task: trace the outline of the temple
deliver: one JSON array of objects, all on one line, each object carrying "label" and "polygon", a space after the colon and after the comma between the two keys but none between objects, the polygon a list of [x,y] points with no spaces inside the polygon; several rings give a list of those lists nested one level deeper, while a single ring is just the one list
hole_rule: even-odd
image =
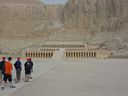
[{"label": "temple", "polygon": [[[74,59],[79,59],[94,58],[108,58],[111,53],[111,51],[110,50],[102,49],[97,49],[97,46],[89,46],[86,44],[81,43],[83,42],[55,42],[49,41],[51,42],[46,42],[39,47],[41,48],[28,48],[23,54],[24,57],[38,58],[47,59],[51,59],[57,57],[61,57],[65,60],[66,58],[67,60]],[[60,54],[62,55],[59,55]]]}]

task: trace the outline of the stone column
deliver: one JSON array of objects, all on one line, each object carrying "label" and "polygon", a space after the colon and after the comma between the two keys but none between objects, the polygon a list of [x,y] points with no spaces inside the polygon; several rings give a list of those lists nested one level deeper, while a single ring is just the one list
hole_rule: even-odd
[{"label": "stone column", "polygon": [[93,52],[91,53],[92,57],[93,59],[94,57],[93,56]]},{"label": "stone column", "polygon": [[75,58],[77,58],[76,53],[75,51]]},{"label": "stone column", "polygon": [[40,57],[41,57],[39,52],[38,54],[40,59]]},{"label": "stone column", "polygon": [[88,59],[88,51],[86,54],[86,55]]},{"label": "stone column", "polygon": [[83,55],[84,59],[86,55],[84,51]]},{"label": "stone column", "polygon": [[32,52],[30,57],[33,57],[33,53]]},{"label": "stone column", "polygon": [[96,59],[96,52],[94,52],[94,56]]},{"label": "stone column", "polygon": [[51,58],[51,52],[49,52],[49,58]]},{"label": "stone column", "polygon": [[51,58],[51,55],[49,51],[48,55],[49,53],[49,58]]},{"label": "stone column", "polygon": [[45,53],[43,53],[43,58],[45,58]]},{"label": "stone column", "polygon": [[89,52],[89,58],[91,58],[91,52]]},{"label": "stone column", "polygon": [[67,52],[65,52],[65,58],[67,58]]},{"label": "stone column", "polygon": [[53,54],[52,52],[51,55],[51,59],[53,55]]},{"label": "stone column", "polygon": [[28,53],[28,57],[30,57],[30,53]]},{"label": "stone column", "polygon": [[31,53],[29,53],[29,57],[31,57]]},{"label": "stone column", "polygon": [[69,52],[69,58],[71,58],[71,52]]},{"label": "stone column", "polygon": [[83,53],[82,51],[81,54],[81,58],[84,58]]},{"label": "stone column", "polygon": [[73,54],[73,58],[75,58],[75,51]]},{"label": "stone column", "polygon": [[80,53],[78,51],[78,58],[80,58]]},{"label": "stone column", "polygon": [[47,53],[45,53],[45,58],[47,58]]},{"label": "stone column", "polygon": [[28,57],[28,53],[25,53],[25,57]]},{"label": "stone column", "polygon": [[40,58],[42,58],[42,52],[40,52]]},{"label": "stone column", "polygon": [[70,57],[70,53],[68,51],[68,59]]},{"label": "stone column", "polygon": [[35,58],[37,58],[37,53],[35,53]]}]

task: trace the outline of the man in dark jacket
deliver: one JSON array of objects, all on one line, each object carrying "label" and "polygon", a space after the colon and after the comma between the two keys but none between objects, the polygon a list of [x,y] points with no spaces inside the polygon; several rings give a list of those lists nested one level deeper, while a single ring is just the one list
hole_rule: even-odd
[{"label": "man in dark jacket", "polygon": [[18,56],[16,63],[15,61],[14,66],[16,70],[16,83],[18,83],[19,82],[21,77],[22,65],[19,57]]},{"label": "man in dark jacket", "polygon": [[29,78],[32,79],[31,73],[33,72],[33,60],[32,62],[31,58],[29,58],[29,62],[31,67],[31,69],[30,73]]},{"label": "man in dark jacket", "polygon": [[26,79],[25,82],[29,82],[29,77],[31,70],[31,66],[29,60],[29,58],[25,59],[27,60],[24,65],[25,71],[25,75]]},{"label": "man in dark jacket", "polygon": [[2,83],[2,74],[4,77],[4,67],[6,60],[6,58],[4,57],[2,57],[2,61],[0,63],[0,83]]}]

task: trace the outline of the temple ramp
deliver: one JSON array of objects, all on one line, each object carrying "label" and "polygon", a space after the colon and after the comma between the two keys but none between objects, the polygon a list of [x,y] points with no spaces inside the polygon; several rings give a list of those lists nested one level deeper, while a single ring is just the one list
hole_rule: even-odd
[{"label": "temple ramp", "polygon": [[61,49],[56,49],[53,55],[52,59],[56,61],[63,61],[64,59],[64,55],[65,49],[63,48],[59,48]]}]

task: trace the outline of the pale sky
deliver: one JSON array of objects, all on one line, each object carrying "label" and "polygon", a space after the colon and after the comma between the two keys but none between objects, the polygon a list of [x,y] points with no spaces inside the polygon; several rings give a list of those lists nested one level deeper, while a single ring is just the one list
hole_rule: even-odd
[{"label": "pale sky", "polygon": [[39,0],[45,3],[46,4],[66,4],[64,3],[68,0]]}]

